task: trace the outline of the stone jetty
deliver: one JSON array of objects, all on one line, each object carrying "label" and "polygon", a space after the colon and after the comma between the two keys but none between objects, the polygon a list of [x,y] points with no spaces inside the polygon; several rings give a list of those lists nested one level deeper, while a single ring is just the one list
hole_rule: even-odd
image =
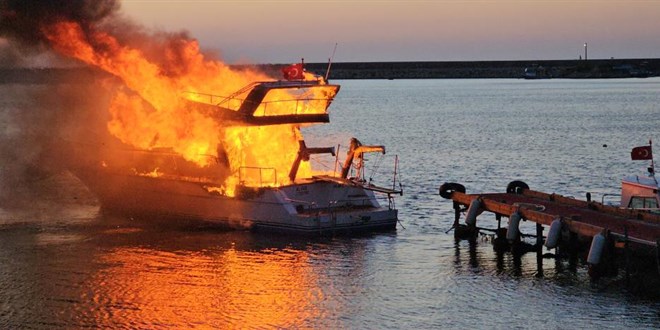
[{"label": "stone jetty", "polygon": [[[534,78],[554,78],[585,79],[647,77],[660,76],[660,57],[650,59],[612,59],[515,61],[431,61],[409,62],[342,62],[332,63],[328,79],[420,79],[497,78],[525,78],[525,72],[534,72]],[[86,84],[94,80],[96,76],[105,74],[90,68],[0,68],[0,83],[49,84],[61,82]],[[282,77],[281,69],[289,64],[258,64],[253,65],[274,77]],[[329,63],[305,63],[305,70],[324,77]],[[247,65],[233,65],[239,69]]]},{"label": "stone jetty", "polygon": [[[660,59],[596,59],[594,60],[552,60],[530,61],[490,61],[408,62],[343,62],[333,63],[330,72],[329,79],[440,79],[463,78],[525,78],[525,69],[538,72],[537,78],[613,78],[648,77],[660,75]],[[305,63],[305,69],[325,77],[328,63]],[[259,65],[267,71],[277,71],[286,64]]]}]

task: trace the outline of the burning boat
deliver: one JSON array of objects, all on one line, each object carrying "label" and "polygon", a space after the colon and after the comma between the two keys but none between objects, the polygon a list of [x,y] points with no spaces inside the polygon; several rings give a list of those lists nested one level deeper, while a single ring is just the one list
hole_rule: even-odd
[{"label": "burning boat", "polygon": [[[169,149],[98,148],[96,153],[71,168],[72,172],[82,180],[99,199],[104,209],[125,214],[202,221],[232,228],[284,231],[302,233],[318,233],[394,229],[398,220],[393,196],[403,191],[395,189],[396,182],[389,188],[373,185],[364,176],[366,155],[370,153],[385,154],[384,146],[365,145],[353,138],[341,170],[330,173],[309,175],[309,169],[303,171],[301,165],[309,162],[311,154],[336,154],[336,147],[307,147],[304,139],[299,139],[295,156],[290,159],[287,173],[279,173],[277,168],[243,163],[236,167],[232,166],[228,150],[218,150],[218,156],[207,156],[207,166],[200,167]],[[210,115],[228,125],[225,129],[254,130],[285,125],[294,125],[288,129],[297,129],[297,126],[329,122],[327,109],[339,89],[338,85],[327,84],[322,80],[257,82],[227,97],[193,93],[188,98],[196,111]],[[273,148],[272,153],[277,154],[279,150]],[[289,99],[282,99],[283,92]]]},{"label": "burning boat", "polygon": [[284,69],[285,80],[278,80],[255,68],[232,67],[217,59],[209,59],[200,49],[198,42],[186,33],[149,32],[123,19],[118,12],[119,4],[112,1],[53,1],[37,6],[10,3],[0,9],[0,31],[14,40],[42,49],[46,46],[59,56],[102,72],[104,77],[95,78],[93,85],[109,97],[96,98],[81,91],[66,106],[79,108],[79,98],[94,99],[95,109],[75,118],[74,130],[84,133],[56,136],[68,142],[45,149],[57,158],[66,158],[65,165],[96,194],[104,209],[134,215],[147,215],[152,218],[194,219],[231,227],[280,230],[310,233],[344,230],[394,229],[398,217],[392,196],[402,191],[377,186],[364,176],[365,156],[370,153],[385,153],[384,147],[363,145],[356,139],[352,141],[346,160],[340,171],[318,171],[311,168],[310,159],[318,154],[338,154],[336,149],[307,147],[300,127],[329,122],[328,108],[340,87],[305,71],[301,62]]}]

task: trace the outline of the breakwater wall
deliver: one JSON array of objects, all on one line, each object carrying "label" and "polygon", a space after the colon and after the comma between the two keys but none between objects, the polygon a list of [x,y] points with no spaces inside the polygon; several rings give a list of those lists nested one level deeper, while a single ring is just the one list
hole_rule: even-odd
[{"label": "breakwater wall", "polygon": [[[536,72],[536,78],[606,78],[647,77],[660,75],[660,59],[596,59],[594,60],[555,60],[533,61],[472,61],[428,62],[343,62],[333,63],[330,70],[329,79],[439,79],[462,78],[524,78],[526,70]],[[305,70],[325,77],[328,63],[305,63]],[[275,71],[271,74],[277,77],[280,69],[286,65],[280,64],[260,65],[266,71]]]},{"label": "breakwater wall", "polygon": [[[399,62],[333,62],[328,79],[443,79],[466,78],[524,78],[526,71],[535,73],[534,78],[567,78],[571,79],[647,77],[660,76],[660,58],[652,59],[613,59],[571,60],[519,61],[499,61]],[[83,68],[41,68],[37,69],[23,68],[0,68],[0,83],[39,84],[49,84],[62,82],[86,84],[92,82],[100,75],[109,75],[94,69],[81,67]],[[257,64],[257,68],[276,78],[282,78],[281,69],[290,64]],[[305,63],[305,69],[318,75],[325,76],[329,63]],[[234,65],[238,69],[248,67],[244,65]]]}]

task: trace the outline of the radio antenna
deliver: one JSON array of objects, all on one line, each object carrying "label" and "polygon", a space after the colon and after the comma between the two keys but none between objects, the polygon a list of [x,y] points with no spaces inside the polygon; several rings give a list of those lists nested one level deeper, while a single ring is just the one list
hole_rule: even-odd
[{"label": "radio antenna", "polygon": [[338,42],[337,44],[336,42],[333,50],[332,55],[329,59],[328,61],[328,65],[326,73],[325,78],[324,78],[327,83],[329,75],[329,74],[331,67],[332,61],[334,57],[337,48]]}]

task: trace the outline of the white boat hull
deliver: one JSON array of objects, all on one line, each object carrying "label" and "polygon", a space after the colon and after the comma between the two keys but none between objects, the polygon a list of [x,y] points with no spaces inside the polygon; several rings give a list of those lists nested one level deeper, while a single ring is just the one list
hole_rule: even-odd
[{"label": "white boat hull", "polygon": [[239,189],[236,197],[229,197],[207,190],[208,183],[179,179],[170,179],[126,174],[103,171],[77,169],[75,173],[99,199],[104,210],[132,215],[184,220],[193,220],[229,228],[277,231],[317,234],[321,233],[387,230],[395,229],[397,221],[397,209],[380,206],[373,192],[358,185],[351,185],[321,180],[309,179],[284,187],[247,188]]}]

